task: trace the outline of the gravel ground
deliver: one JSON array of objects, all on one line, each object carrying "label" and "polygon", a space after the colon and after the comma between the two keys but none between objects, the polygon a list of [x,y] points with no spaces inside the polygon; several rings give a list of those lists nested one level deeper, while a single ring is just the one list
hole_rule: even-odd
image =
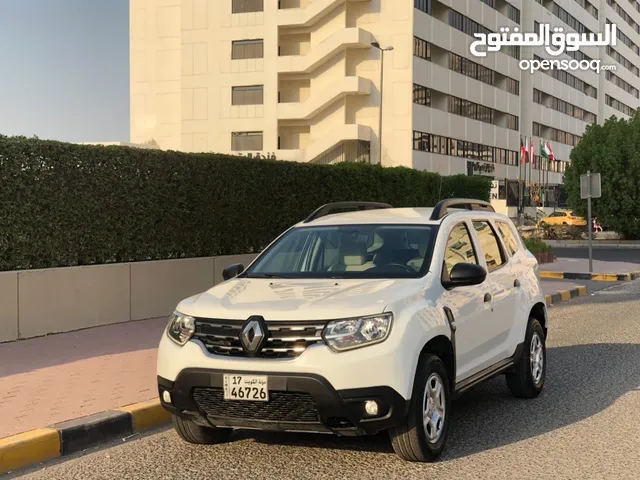
[{"label": "gravel ground", "polygon": [[277,434],[258,432],[236,433],[229,444],[199,447],[184,444],[171,429],[165,429],[51,463],[27,472],[20,472],[24,480],[172,479],[383,479],[408,478],[503,479],[637,479],[640,467],[640,280],[610,287],[552,308],[548,355],[549,368],[545,390],[536,400],[517,400],[511,397],[501,377],[470,391],[456,403],[447,450],[439,462],[432,464],[405,463],[393,455],[387,436],[342,438],[325,435]]}]

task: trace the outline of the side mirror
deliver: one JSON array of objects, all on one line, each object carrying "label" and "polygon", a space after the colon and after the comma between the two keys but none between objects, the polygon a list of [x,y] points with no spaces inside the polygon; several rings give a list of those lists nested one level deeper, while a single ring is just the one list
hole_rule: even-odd
[{"label": "side mirror", "polygon": [[447,288],[453,288],[465,286],[479,285],[485,281],[487,274],[486,270],[480,265],[468,263],[458,263],[452,269],[449,280],[445,283]]},{"label": "side mirror", "polygon": [[223,278],[225,281],[235,277],[244,271],[245,268],[243,264],[233,264],[224,269],[222,274]]}]

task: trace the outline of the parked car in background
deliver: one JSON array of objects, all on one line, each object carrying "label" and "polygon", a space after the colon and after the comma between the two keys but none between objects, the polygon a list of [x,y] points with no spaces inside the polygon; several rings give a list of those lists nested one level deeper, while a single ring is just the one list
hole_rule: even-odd
[{"label": "parked car in background", "polygon": [[585,218],[577,216],[575,216],[573,211],[569,210],[557,210],[548,216],[544,217],[539,221],[539,225],[542,226],[548,225],[553,226],[563,225],[570,226],[586,226],[587,222]]}]

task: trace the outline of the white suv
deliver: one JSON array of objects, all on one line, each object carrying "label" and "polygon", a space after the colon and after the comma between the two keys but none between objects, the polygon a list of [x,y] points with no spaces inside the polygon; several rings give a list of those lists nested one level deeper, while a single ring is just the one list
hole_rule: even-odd
[{"label": "white suv", "polygon": [[[464,199],[443,200],[434,208],[393,208],[385,203],[347,202],[325,205],[278,237],[246,268],[235,264],[224,271],[225,282],[179,303],[160,342],[158,354],[158,382],[161,404],[172,414],[177,434],[190,443],[207,444],[225,441],[234,428],[333,433],[341,435],[373,434],[388,429],[395,452],[408,461],[432,461],[443,451],[450,421],[452,397],[498,374],[504,374],[513,396],[531,398],[539,394],[545,381],[546,361],[547,311],[535,257],[525,248],[512,222],[483,201]],[[335,213],[350,208],[358,211]]]}]

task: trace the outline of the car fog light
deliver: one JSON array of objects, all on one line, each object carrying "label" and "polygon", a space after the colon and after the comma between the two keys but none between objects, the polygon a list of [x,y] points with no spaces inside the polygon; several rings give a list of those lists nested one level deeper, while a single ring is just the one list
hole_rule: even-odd
[{"label": "car fog light", "polygon": [[163,401],[168,404],[171,404],[171,395],[169,391],[165,390],[164,392],[163,390],[162,397]]},{"label": "car fog light", "polygon": [[368,415],[373,416],[377,415],[378,413],[378,403],[372,400],[370,400],[365,402],[365,411]]}]

